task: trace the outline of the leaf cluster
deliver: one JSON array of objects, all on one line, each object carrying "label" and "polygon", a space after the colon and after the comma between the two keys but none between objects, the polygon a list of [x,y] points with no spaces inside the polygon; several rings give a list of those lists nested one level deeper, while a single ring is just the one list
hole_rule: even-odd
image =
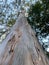
[{"label": "leaf cluster", "polygon": [[[34,4],[31,5],[29,10],[28,13],[28,20],[32,27],[36,29],[35,30],[37,29],[41,31],[40,33],[41,35],[45,33],[45,35],[49,34],[49,0],[42,0],[38,1]],[[37,32],[38,32],[38,31],[37,30]]]}]

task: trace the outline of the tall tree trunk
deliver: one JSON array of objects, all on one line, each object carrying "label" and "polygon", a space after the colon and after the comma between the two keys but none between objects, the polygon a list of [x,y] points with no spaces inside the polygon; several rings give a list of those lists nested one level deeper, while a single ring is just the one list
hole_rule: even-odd
[{"label": "tall tree trunk", "polygon": [[35,35],[34,29],[33,31],[30,26],[27,21],[27,20],[24,15],[20,14],[20,15],[14,26],[12,28],[10,32],[6,38],[3,42],[2,44],[6,44],[5,45],[3,49],[1,53],[0,51],[0,65],[49,65],[49,64],[48,60],[41,47]]}]

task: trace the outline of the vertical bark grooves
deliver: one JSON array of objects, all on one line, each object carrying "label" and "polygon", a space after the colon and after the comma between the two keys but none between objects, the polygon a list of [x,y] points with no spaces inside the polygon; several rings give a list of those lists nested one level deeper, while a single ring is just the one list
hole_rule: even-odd
[{"label": "vertical bark grooves", "polygon": [[[43,52],[43,51],[35,35],[34,29],[33,31],[30,26],[27,21],[27,20],[23,14],[20,14],[20,15],[17,21],[16,22],[13,26],[9,34],[5,40],[4,40],[2,44],[5,44],[6,42],[6,45],[3,51],[5,51],[1,53],[0,58],[0,65],[49,65],[48,59],[47,58]],[[5,41],[7,40],[7,42]],[[8,38],[9,39],[7,39],[7,38]]]}]

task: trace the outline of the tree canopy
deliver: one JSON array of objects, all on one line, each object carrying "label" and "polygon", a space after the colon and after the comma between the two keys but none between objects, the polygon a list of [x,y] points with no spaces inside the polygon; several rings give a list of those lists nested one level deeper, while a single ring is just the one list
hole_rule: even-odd
[{"label": "tree canopy", "polygon": [[[29,14],[28,18],[29,22],[34,29],[35,27],[35,31],[37,28],[39,30],[41,35],[44,36],[48,35],[49,33],[49,0],[41,0],[39,1],[38,1],[34,4],[31,5],[29,10],[28,13],[29,13],[28,16]],[[37,31],[36,31],[36,32],[40,33]]]}]

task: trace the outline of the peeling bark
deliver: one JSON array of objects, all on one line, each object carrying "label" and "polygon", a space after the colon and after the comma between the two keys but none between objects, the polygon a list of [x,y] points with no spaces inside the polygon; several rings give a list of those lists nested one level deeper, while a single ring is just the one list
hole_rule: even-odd
[{"label": "peeling bark", "polygon": [[4,48],[4,52],[1,53],[0,58],[0,65],[49,65],[49,64],[48,60],[41,47],[35,35],[34,29],[33,31],[30,26],[27,21],[27,20],[24,15],[20,14],[20,15],[14,26],[12,28],[9,34],[5,40],[4,40],[2,44],[6,44]]}]

